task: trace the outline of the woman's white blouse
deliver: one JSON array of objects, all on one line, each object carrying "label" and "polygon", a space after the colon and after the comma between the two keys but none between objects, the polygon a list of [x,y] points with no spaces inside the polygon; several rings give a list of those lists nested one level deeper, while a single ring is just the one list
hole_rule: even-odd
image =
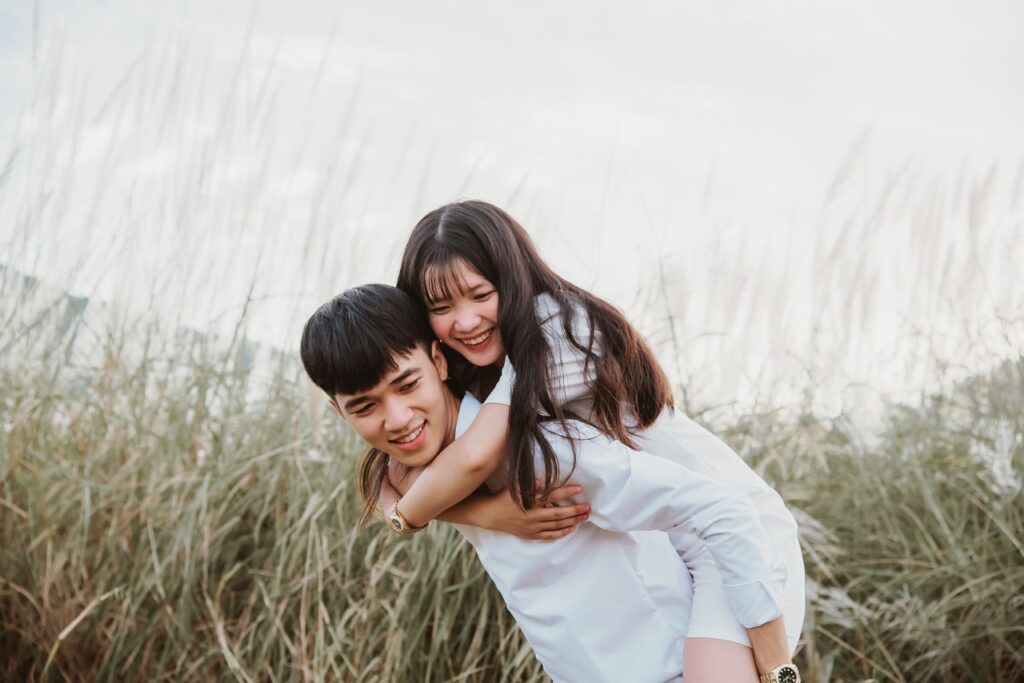
[{"label": "woman's white blouse", "polygon": [[[584,499],[591,504],[590,519],[597,525],[616,530],[653,529],[668,531],[681,556],[687,544],[704,542],[718,566],[729,603],[740,623],[750,629],[782,616],[787,569],[780,551],[796,541],[796,524],[779,496],[726,445],[678,411],[667,411],[637,439],[639,452],[614,441],[599,448],[581,448],[579,461],[571,479],[584,487]],[[585,419],[592,414],[591,370],[584,354],[566,339],[557,302],[546,293],[535,298],[536,310],[554,359],[549,369],[552,400]],[[510,405],[514,370],[507,360],[501,378],[485,402]],[[574,337],[585,346],[591,333],[584,312],[577,308],[573,320]],[[593,440],[607,440],[589,426],[582,426],[583,437]],[[600,333],[594,340],[594,352],[601,354]],[[561,465],[563,475],[571,471],[571,461]]]}]

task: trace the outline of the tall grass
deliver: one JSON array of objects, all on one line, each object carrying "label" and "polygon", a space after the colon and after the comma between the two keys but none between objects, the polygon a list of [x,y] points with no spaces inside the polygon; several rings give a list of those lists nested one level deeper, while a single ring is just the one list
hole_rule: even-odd
[{"label": "tall grass", "polygon": [[[257,300],[293,288],[303,294],[275,302],[300,314],[303,302],[361,276],[360,249],[374,238],[335,217],[354,213],[348,194],[359,173],[361,142],[348,134],[351,118],[285,152],[273,148],[273,91],[283,77],[268,67],[264,81],[247,72],[243,49],[237,82],[262,86],[232,88],[209,131],[195,112],[208,107],[203,68],[170,48],[166,60],[142,60],[90,116],[73,105],[86,97],[54,59],[42,59],[34,96],[0,173],[0,246],[18,268],[75,283],[75,291],[117,291],[151,309],[149,316],[70,297],[5,268],[0,297],[0,680],[544,681],[543,673],[467,545],[442,525],[407,541],[391,537],[378,524],[357,534],[352,467],[360,446],[334,421],[323,418],[293,355],[248,343]],[[790,261],[767,263],[757,242],[730,263],[711,258],[698,296],[677,291],[701,264],[666,262],[654,297],[632,311],[665,350],[686,410],[721,434],[779,490],[798,516],[808,569],[810,608],[798,660],[812,681],[1014,681],[1024,679],[1024,522],[1021,511],[1024,395],[1020,282],[1004,282],[1021,250],[1019,222],[1023,176],[961,173],[951,184],[905,169],[867,189],[850,180],[855,162],[844,163],[801,252]],[[896,402],[857,382],[872,368],[885,374],[904,365],[908,375],[928,377],[926,399]],[[289,209],[275,190],[300,188],[310,165],[323,172],[312,186],[304,236],[274,231]],[[765,383],[759,367],[742,365],[750,338],[780,336]],[[246,239],[264,246],[260,281],[234,264]],[[725,383],[755,398],[723,407],[704,388]],[[182,322],[184,309],[219,334],[191,333]],[[900,329],[904,337],[865,343],[879,329]],[[366,206],[391,201],[388,192],[360,196]],[[168,166],[162,175],[146,164],[153,157]],[[937,330],[918,327],[934,313]],[[285,271],[313,280],[296,285]],[[907,310],[919,317],[893,324]]]},{"label": "tall grass", "polygon": [[[358,446],[340,425],[311,421],[308,388],[293,356],[280,354],[262,379],[251,367],[242,334],[234,343],[167,338],[150,327],[66,330],[37,322],[29,329],[6,326],[0,339],[10,349],[0,370],[2,434],[0,514],[0,676],[5,680],[196,680],[507,681],[544,680],[538,665],[466,543],[443,526],[410,540],[395,539],[378,524],[358,534],[352,472]],[[1018,358],[913,407],[890,405],[880,434],[866,435],[844,417],[826,419],[805,411],[775,411],[720,419],[714,426],[789,500],[801,522],[811,606],[799,659],[811,681],[938,680],[1015,681],[1024,676],[1024,524],[1020,502],[1024,423],[1024,364]],[[97,363],[67,361],[68,344],[81,343],[83,335],[96,335]]]},{"label": "tall grass", "polygon": [[400,543],[377,527],[359,535],[354,528],[358,505],[350,482],[357,446],[342,430],[328,429],[317,458],[306,414],[306,390],[292,358],[282,358],[255,400],[251,395],[252,372],[240,367],[238,347],[215,351],[201,343],[183,347],[146,338],[141,355],[128,353],[116,338],[107,340],[98,366],[52,365],[60,346],[48,348],[35,364],[5,362],[0,387],[3,398],[2,509],[3,548],[0,563],[0,677],[4,680],[307,680],[529,680],[539,677],[537,665],[471,551],[449,529]]}]

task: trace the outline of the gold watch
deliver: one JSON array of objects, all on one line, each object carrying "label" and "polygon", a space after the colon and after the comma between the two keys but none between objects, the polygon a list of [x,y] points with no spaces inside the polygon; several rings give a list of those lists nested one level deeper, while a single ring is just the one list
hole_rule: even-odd
[{"label": "gold watch", "polygon": [[796,666],[792,664],[784,664],[766,673],[759,676],[760,683],[801,683],[801,678],[798,670]]},{"label": "gold watch", "polygon": [[427,526],[426,524],[420,527],[412,526],[399,511],[397,506],[401,499],[394,503],[388,516],[388,520],[389,526],[392,530],[400,535],[406,536],[414,534]]}]

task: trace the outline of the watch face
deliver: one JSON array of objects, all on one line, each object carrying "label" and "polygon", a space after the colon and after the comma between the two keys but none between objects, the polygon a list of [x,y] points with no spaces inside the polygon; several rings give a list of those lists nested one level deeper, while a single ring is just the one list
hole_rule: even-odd
[{"label": "watch face", "polygon": [[776,673],[777,680],[781,683],[799,683],[800,679],[795,667],[786,665],[779,668]]}]

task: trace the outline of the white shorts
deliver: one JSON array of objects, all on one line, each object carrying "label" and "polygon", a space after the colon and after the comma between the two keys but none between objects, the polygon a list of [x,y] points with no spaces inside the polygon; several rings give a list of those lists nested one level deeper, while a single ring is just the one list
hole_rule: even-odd
[{"label": "white shorts", "polygon": [[[738,620],[727,600],[720,572],[710,552],[702,543],[685,555],[684,560],[693,578],[693,604],[690,624],[687,633],[687,638],[710,638],[734,642],[750,647],[750,642],[746,630]],[[802,557],[798,544],[794,542],[783,554],[787,570],[787,578],[782,597],[783,616],[791,654],[795,651],[801,632],[805,610],[805,578]]]}]

